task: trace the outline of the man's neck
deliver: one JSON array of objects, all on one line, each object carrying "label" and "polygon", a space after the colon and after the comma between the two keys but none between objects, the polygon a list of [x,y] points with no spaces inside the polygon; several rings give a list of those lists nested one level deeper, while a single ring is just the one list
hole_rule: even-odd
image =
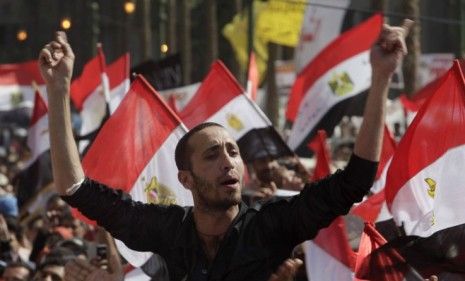
[{"label": "man's neck", "polygon": [[194,208],[194,218],[198,235],[201,241],[202,247],[209,263],[213,261],[216,256],[222,241],[232,222],[239,212],[239,205],[235,205],[226,210],[213,210],[208,208],[204,208],[196,206]]},{"label": "man's neck", "polygon": [[227,209],[222,210],[209,208],[201,206],[194,206],[193,213],[197,231],[201,234],[210,236],[214,236],[223,235],[229,228],[232,222],[239,212],[239,205],[234,205]]}]

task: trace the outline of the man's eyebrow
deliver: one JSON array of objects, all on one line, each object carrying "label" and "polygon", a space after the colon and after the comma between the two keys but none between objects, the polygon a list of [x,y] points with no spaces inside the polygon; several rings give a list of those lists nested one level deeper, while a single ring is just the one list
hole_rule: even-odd
[{"label": "man's eyebrow", "polygon": [[213,144],[211,145],[204,150],[202,154],[212,151],[219,149],[220,145],[218,144]]}]

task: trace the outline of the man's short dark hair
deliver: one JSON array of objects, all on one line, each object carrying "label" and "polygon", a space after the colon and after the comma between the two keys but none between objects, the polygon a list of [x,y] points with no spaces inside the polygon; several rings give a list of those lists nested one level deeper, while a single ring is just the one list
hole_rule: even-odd
[{"label": "man's short dark hair", "polygon": [[189,139],[198,132],[208,127],[216,126],[219,127],[224,128],[223,126],[217,123],[213,122],[206,122],[198,125],[193,128],[186,133],[179,141],[176,147],[175,152],[175,160],[178,170],[191,170],[191,165],[190,161],[191,151],[188,144]]}]

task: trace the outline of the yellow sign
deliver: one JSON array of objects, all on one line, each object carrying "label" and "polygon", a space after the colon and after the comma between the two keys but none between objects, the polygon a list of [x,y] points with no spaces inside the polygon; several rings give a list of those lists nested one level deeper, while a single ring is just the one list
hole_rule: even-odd
[{"label": "yellow sign", "polygon": [[306,1],[280,0],[269,0],[265,8],[258,14],[256,22],[256,32],[258,36],[263,38],[268,41],[278,44],[293,47],[295,47],[298,43],[302,25],[303,18],[306,6]]},{"label": "yellow sign", "polygon": [[[235,53],[236,59],[243,71],[247,70],[248,66],[247,64],[249,59],[248,48],[248,20],[247,11],[243,11],[235,15],[232,21],[224,26],[222,33],[230,43]],[[254,42],[254,50],[256,58],[257,67],[259,71],[260,82],[262,81],[266,72],[268,56],[267,43],[264,39],[259,37],[255,31],[253,42]],[[254,16],[257,16],[266,4],[266,3],[259,1],[254,1]]]}]

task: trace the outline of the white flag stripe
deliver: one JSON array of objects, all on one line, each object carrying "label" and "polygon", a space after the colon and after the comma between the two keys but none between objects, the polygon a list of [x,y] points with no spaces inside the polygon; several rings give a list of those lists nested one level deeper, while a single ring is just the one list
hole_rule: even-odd
[{"label": "white flag stripe", "polygon": [[[32,86],[25,86],[17,85],[11,84],[13,85],[0,85],[0,111],[5,111],[13,109],[19,107],[33,108],[34,104],[35,90]],[[46,89],[44,85],[38,85],[39,91],[46,94]],[[42,97],[47,103],[47,98],[45,94],[43,94]]]},{"label": "white flag stripe", "polygon": [[[82,122],[81,127],[80,134],[85,135],[98,129],[106,113],[106,103],[103,91],[102,85],[100,85],[87,97],[83,104],[82,109],[80,113]],[[110,108],[112,114],[119,105],[129,89],[130,85],[129,78],[122,83],[110,91]],[[79,143],[80,152],[88,145],[89,141],[84,140]]]},{"label": "white flag stripe", "polygon": [[[356,95],[370,87],[371,83],[371,66],[369,62],[369,49],[344,61],[328,71],[314,83],[306,93],[300,105],[296,120],[293,125],[291,133],[289,137],[288,143],[291,149],[295,149],[303,142],[305,138],[323,117],[333,106],[342,101]],[[335,75],[339,75],[347,73],[352,81],[353,87],[350,91],[341,96],[333,93],[328,83]]]},{"label": "white flag stripe", "polygon": [[306,241],[304,245],[305,249],[305,259],[307,272],[307,276],[309,276],[309,280],[328,281],[352,281],[354,276],[353,271],[345,265],[333,257],[324,250],[322,249],[316,244],[310,241]]},{"label": "white flag stripe", "polygon": [[[391,210],[394,218],[397,224],[403,224],[407,235],[415,235],[426,237],[440,230],[465,223],[465,205],[462,200],[465,198],[465,189],[462,184],[465,170],[465,144],[448,151],[434,162],[422,170],[409,180],[398,192],[392,203]],[[429,184],[426,179],[431,179]]]},{"label": "white flag stripe", "polygon": [[144,169],[140,174],[131,191],[129,192],[134,200],[147,203],[147,196],[144,190],[149,183],[153,176],[156,176],[159,183],[166,185],[175,195],[177,205],[186,206],[192,206],[193,202],[191,192],[183,187],[179,181],[177,175],[177,170],[172,169],[176,167],[174,156],[175,147],[179,140],[186,132],[180,125],[169,136],[147,164]]},{"label": "white flag stripe", "polygon": [[110,113],[113,114],[125,96],[128,91],[130,87],[130,81],[129,79],[125,79],[122,83],[117,86],[110,91]]},{"label": "white flag stripe", "polygon": [[[174,154],[175,147],[179,140],[186,132],[184,127],[180,124],[170,135],[165,141],[146,166],[139,176],[133,187],[129,193],[133,200],[149,204],[148,195],[146,188],[155,177],[157,182],[168,189],[163,191],[164,199],[181,206],[193,206],[193,201],[191,192],[183,187],[178,180],[177,175],[177,170],[172,168],[176,167],[175,163]],[[138,267],[142,265],[152,256],[152,252],[137,252],[130,249],[121,241],[116,240],[118,249],[122,256],[134,266]],[[173,196],[170,196],[165,192],[171,192]],[[161,195],[160,193],[155,195]]]},{"label": "white flag stripe", "polygon": [[207,121],[215,122],[221,124],[226,127],[226,128],[231,135],[233,139],[237,140],[240,138],[251,129],[268,127],[269,125],[260,114],[256,107],[250,110],[251,106],[250,100],[244,95],[239,95],[230,101],[218,111],[210,117]]},{"label": "white flag stripe", "polygon": [[188,104],[199,88],[201,84],[202,83],[199,82],[185,86],[182,87],[165,90],[159,92],[164,98],[167,101],[170,95],[175,95],[176,99],[176,105],[178,110],[182,111],[187,104]]},{"label": "white flag stripe", "polygon": [[346,10],[350,3],[350,0],[312,0],[312,2],[307,6],[304,17],[298,46],[296,47],[295,56],[295,60],[296,72],[298,73],[323,49],[340,34],[342,24]]},{"label": "white flag stripe", "polygon": [[105,101],[109,103],[110,101],[110,92],[109,79],[107,74],[105,73],[101,73],[101,79],[102,83],[101,83],[103,91],[104,97],[105,97]]},{"label": "white flag stripe", "polygon": [[389,210],[388,211],[387,203],[384,201],[383,203],[380,211],[377,218],[376,218],[375,222],[380,222],[389,220],[393,218],[393,217]]},{"label": "white flag stripe", "polygon": [[385,187],[386,183],[386,179],[387,171],[389,167],[392,160],[392,156],[387,162],[383,169],[382,173],[381,174],[377,180],[374,183],[371,189],[369,190],[373,193],[377,193],[381,191]]},{"label": "white flag stripe", "polygon": [[[81,121],[80,135],[83,136],[98,129],[100,125],[102,119],[105,114],[105,99],[103,95],[102,88],[103,87],[99,86],[87,97],[83,104],[81,112],[80,111]],[[79,142],[79,150],[82,152],[88,145],[89,141],[88,140],[84,140]]]},{"label": "white flag stripe", "polygon": [[50,149],[49,131],[48,120],[48,114],[43,115],[33,126],[29,128],[28,133],[27,142],[30,149],[33,154],[31,156],[24,166],[26,168],[36,161],[36,160],[41,154]]}]

